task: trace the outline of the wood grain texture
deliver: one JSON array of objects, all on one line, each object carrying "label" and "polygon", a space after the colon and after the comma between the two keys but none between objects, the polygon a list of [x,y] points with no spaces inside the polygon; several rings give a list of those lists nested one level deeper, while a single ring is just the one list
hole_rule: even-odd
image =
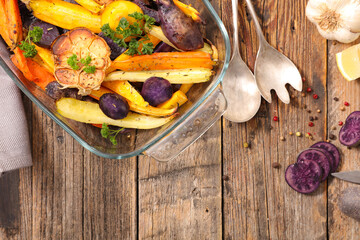
[{"label": "wood grain texture", "polygon": [[139,157],[139,239],[221,239],[222,234],[221,203],[221,127],[219,121],[204,135],[175,159],[170,162],[166,163],[157,162],[149,157]]},{"label": "wood grain texture", "polygon": [[[263,104],[256,117],[252,120],[245,124],[236,124],[224,121],[223,141],[224,151],[224,175],[229,176],[229,181],[224,181],[224,234],[226,239],[326,239],[327,230],[326,201],[326,186],[325,182],[313,195],[302,195],[292,190],[286,183],[284,179],[284,170],[290,164],[295,162],[297,153],[310,146],[313,142],[304,137],[299,138],[287,135],[289,131],[306,133],[311,132],[315,140],[319,140],[326,136],[326,40],[318,40],[316,31],[305,18],[304,12],[306,1],[293,1],[265,0],[255,2],[255,8],[262,23],[264,34],[268,41],[292,60],[298,67],[302,75],[307,79],[304,89],[308,86],[312,86],[320,97],[315,101],[309,93],[304,97],[290,88],[290,92],[295,95],[290,105],[282,104],[274,95],[272,104]],[[253,69],[257,47],[257,41],[251,18],[246,14],[245,7],[240,5],[240,25],[241,53]],[[309,116],[315,116],[317,109],[322,109],[322,114],[317,114],[318,120],[313,128],[307,126]],[[230,1],[224,3],[223,12],[230,12]],[[280,163],[280,169],[271,168],[273,162]],[[244,142],[249,142],[251,147],[247,148],[242,147]],[[273,116],[278,116],[279,122],[272,121]],[[303,108],[307,104],[307,109],[312,111],[311,115]],[[223,20],[230,26],[230,21],[227,17]],[[286,141],[281,141],[279,137],[284,137]]]},{"label": "wood grain texture", "polygon": [[[354,44],[341,44],[330,41],[328,45],[328,66],[328,110],[328,133],[333,134],[337,136],[340,129],[337,122],[341,121],[345,122],[346,117],[353,111],[359,111],[360,107],[360,84],[359,80],[348,82],[342,77],[336,65],[335,54]],[[339,196],[342,191],[353,184],[333,178],[329,181],[328,196],[328,208],[329,230],[329,239],[360,239],[360,222],[348,217],[341,212],[337,205]],[[336,145],[341,152],[342,161],[338,171],[347,171],[359,169],[360,161],[360,148],[353,148],[349,149],[339,143],[338,139],[331,142]],[[350,107],[345,107],[345,111],[341,111],[340,108],[344,106],[344,100],[350,103]],[[333,97],[338,97],[340,101],[335,101]],[[332,127],[336,127],[336,130],[332,130]]]}]

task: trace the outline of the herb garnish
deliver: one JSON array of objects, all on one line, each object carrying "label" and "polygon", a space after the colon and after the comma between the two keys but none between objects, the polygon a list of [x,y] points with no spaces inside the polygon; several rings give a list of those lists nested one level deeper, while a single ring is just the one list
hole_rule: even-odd
[{"label": "herb garnish", "polygon": [[80,67],[79,63],[80,63],[85,66],[83,70],[87,73],[95,73],[96,67],[92,65],[90,65],[91,61],[91,57],[89,56],[88,56],[85,58],[80,59],[80,62],[76,54],[72,54],[67,60],[68,65],[74,70],[79,70],[80,68]]},{"label": "herb garnish", "polygon": [[19,47],[23,52],[24,50],[24,56],[27,58],[32,58],[36,56],[37,52],[34,45],[30,43],[32,42],[31,41],[35,43],[39,42],[41,40],[43,32],[43,29],[39,27],[35,26],[28,32],[28,34],[24,41],[21,41],[20,45],[19,43]]},{"label": "herb garnish", "polygon": [[117,142],[116,137],[120,131],[121,132],[125,128],[121,128],[117,130],[114,130],[110,129],[106,123],[103,123],[102,126],[101,133],[102,137],[107,139],[107,138],[111,141],[113,145],[117,145]]},{"label": "herb garnish", "polygon": [[[155,23],[155,19],[147,15],[138,12],[134,12],[134,13],[127,15],[139,21],[132,24],[129,23],[127,19],[123,17],[120,21],[115,31],[111,29],[109,23],[102,25],[101,29],[105,36],[111,38],[114,42],[120,46],[129,49],[124,53],[132,56],[136,54],[140,55],[145,54],[152,54],[154,47],[153,43],[149,42],[148,44],[144,42],[150,39],[144,34],[146,33],[145,29],[151,29]],[[124,41],[129,37],[133,37],[128,44]],[[122,39],[117,37],[114,35],[122,35]],[[142,49],[139,51],[140,44],[142,44]],[[140,37],[144,38],[141,40],[136,40]],[[140,21],[144,20],[145,22],[144,24]]]}]

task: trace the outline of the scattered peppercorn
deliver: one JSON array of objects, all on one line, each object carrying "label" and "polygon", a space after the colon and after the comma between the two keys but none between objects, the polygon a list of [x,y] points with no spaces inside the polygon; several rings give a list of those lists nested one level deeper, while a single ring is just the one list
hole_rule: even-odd
[{"label": "scattered peppercorn", "polygon": [[307,105],[305,103],[303,106],[304,109],[307,109]]},{"label": "scattered peppercorn", "polygon": [[339,101],[339,98],[335,97],[334,98],[333,97],[334,101]]},{"label": "scattered peppercorn", "polygon": [[244,148],[248,148],[249,147],[249,143],[245,142],[244,141],[243,146]]},{"label": "scattered peppercorn", "polygon": [[316,110],[318,111],[316,112],[321,113],[321,110],[319,109]]},{"label": "scattered peppercorn", "polygon": [[293,135],[293,131],[292,133],[290,130],[289,135]]},{"label": "scattered peppercorn", "polygon": [[342,120],[341,122],[340,120],[338,123],[339,126],[342,126],[343,124]]},{"label": "scattered peppercorn", "polygon": [[341,106],[343,107],[340,107],[340,110],[343,111],[345,110],[345,107]]},{"label": "scattered peppercorn", "polygon": [[346,148],[350,150],[352,148],[349,146]]},{"label": "scattered peppercorn", "polygon": [[302,81],[305,82],[305,78],[303,76]]},{"label": "scattered peppercorn", "polygon": [[305,97],[306,95],[303,91],[301,94],[302,97]]},{"label": "scattered peppercorn", "polygon": [[336,136],[333,134],[329,134],[329,139],[334,140],[336,139]]},{"label": "scattered peppercorn", "polygon": [[310,121],[314,121],[314,117],[310,116],[309,119]]},{"label": "scattered peppercorn", "polygon": [[272,165],[273,168],[280,168],[280,164],[276,162],[273,162]]},{"label": "scattered peppercorn", "polygon": [[276,116],[274,116],[273,119],[273,121],[278,121],[278,117]]},{"label": "scattered peppercorn", "polygon": [[311,112],[310,108],[309,110],[307,110],[308,113],[312,113]]},{"label": "scattered peppercorn", "polygon": [[330,143],[330,140],[328,139],[327,138],[326,142]]},{"label": "scattered peppercorn", "polygon": [[301,137],[301,132],[296,132],[296,136]]},{"label": "scattered peppercorn", "polygon": [[336,130],[336,126],[332,126],[331,129],[332,130]]},{"label": "scattered peppercorn", "polygon": [[318,120],[318,117],[316,116],[315,115],[314,120]]},{"label": "scattered peppercorn", "polygon": [[344,104],[345,106],[349,106],[350,104],[349,103],[345,101]]},{"label": "scattered peppercorn", "polygon": [[308,125],[308,126],[313,127],[314,125],[314,123],[313,122],[309,122]]},{"label": "scattered peppercorn", "polygon": [[307,92],[311,92],[313,90],[310,88],[311,87],[307,88]]},{"label": "scattered peppercorn", "polygon": [[295,95],[293,94],[292,93],[291,98],[295,98]]},{"label": "scattered peppercorn", "polygon": [[305,137],[310,138],[311,136],[311,134],[309,132],[305,134]]},{"label": "scattered peppercorn", "polygon": [[285,139],[282,135],[280,138],[281,141],[285,141]]},{"label": "scattered peppercorn", "polygon": [[317,94],[313,94],[313,98],[316,99],[320,98],[319,97]]}]

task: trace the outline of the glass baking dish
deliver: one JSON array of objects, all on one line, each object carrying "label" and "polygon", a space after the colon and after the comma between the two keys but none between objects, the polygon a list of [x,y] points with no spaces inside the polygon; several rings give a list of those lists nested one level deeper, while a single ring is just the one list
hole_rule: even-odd
[{"label": "glass baking dish", "polygon": [[54,100],[33,83],[25,79],[21,72],[15,67],[9,58],[11,54],[6,45],[1,39],[0,44],[0,64],[17,85],[24,93],[28,97],[51,118],[80,143],[83,147],[96,154],[102,157],[116,159],[121,159],[135,156],[141,154],[146,154],[160,161],[167,161],[175,157],[210,128],[213,123],[220,118],[226,109],[226,101],[220,87],[220,84],[227,68],[230,57],[230,41],[226,30],[222,22],[214,9],[208,0],[185,0],[184,3],[190,4],[196,8],[201,14],[202,19],[207,23],[203,27],[204,36],[208,39],[218,48],[219,56],[219,62],[214,71],[215,73],[211,81],[201,84],[195,84],[187,94],[189,101],[179,109],[179,116],[166,125],[160,128],[149,130],[141,130],[131,129],[117,137],[118,142],[117,146],[112,145],[109,140],[102,138],[100,133],[100,129],[88,124],[80,123],[63,117],[57,113]]}]

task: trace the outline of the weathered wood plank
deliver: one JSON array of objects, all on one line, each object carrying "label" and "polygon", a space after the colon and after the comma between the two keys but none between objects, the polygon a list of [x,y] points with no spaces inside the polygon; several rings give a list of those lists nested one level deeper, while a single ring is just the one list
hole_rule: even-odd
[{"label": "weathered wood plank", "polygon": [[21,217],[20,213],[19,186],[19,171],[18,170],[7,173],[0,178],[0,228],[11,229],[14,231],[18,231],[19,229],[20,221]]},{"label": "weathered wood plank", "polygon": [[[329,107],[328,116],[328,133],[333,134],[337,136],[340,129],[338,125],[338,121],[345,121],[346,117],[352,112],[360,109],[360,84],[359,80],[348,82],[342,77],[337,67],[335,58],[335,54],[354,44],[342,44],[329,41],[328,48],[329,48],[328,55],[328,109]],[[348,217],[341,212],[338,207],[337,204],[340,193],[353,184],[336,179],[332,179],[329,181],[328,194],[328,203],[329,235],[329,239],[359,239],[360,233],[360,225],[358,221]],[[342,154],[342,161],[338,171],[347,171],[359,169],[359,164],[360,148],[353,148],[349,149],[339,143],[337,138],[333,143],[339,148]],[[339,109],[344,106],[344,101],[348,101],[351,105],[345,108],[345,112]],[[334,97],[339,98],[339,101],[334,101]],[[332,130],[333,125],[337,130]]]},{"label": "weathered wood plank", "polygon": [[175,159],[167,163],[161,163],[147,157],[139,157],[139,239],[221,239],[222,233],[221,204],[221,137],[220,123],[218,122],[205,134],[185,151]]},{"label": "weathered wood plank", "polygon": [[[289,106],[279,102],[275,96],[272,104],[263,104],[256,118],[245,124],[236,124],[224,121],[223,133],[224,159],[224,175],[230,177],[224,183],[224,231],[225,238],[234,239],[322,239],[326,238],[326,187],[324,183],[316,193],[308,196],[297,193],[288,186],[284,179],[284,171],[288,164],[295,163],[297,153],[314,143],[305,137],[299,138],[287,135],[288,131],[312,132],[315,140],[325,136],[326,117],[324,113],[318,116],[319,119],[311,129],[307,125],[310,114],[301,107],[305,104],[311,106],[312,114],[318,109],[326,111],[326,41],[314,36],[316,31],[305,18],[304,12],[306,1],[287,1],[266,0],[254,2],[255,8],[263,24],[264,35],[270,43],[290,58],[299,67],[300,71],[308,80],[305,86],[312,85],[320,97],[316,102],[308,95],[302,98],[299,93],[295,93],[295,97]],[[241,52],[252,69],[256,55],[257,43],[254,27],[249,25],[250,17],[246,18],[243,5],[240,11],[240,26]],[[280,163],[281,169],[275,169],[271,167],[273,162]],[[229,12],[230,5],[230,1],[224,3],[228,8],[224,8],[222,12]],[[246,149],[242,146],[244,142],[249,142],[251,147]],[[274,115],[280,117],[278,122],[271,121]],[[225,18],[227,26],[231,26],[229,19]],[[285,141],[280,140],[281,135],[285,137]]]}]

